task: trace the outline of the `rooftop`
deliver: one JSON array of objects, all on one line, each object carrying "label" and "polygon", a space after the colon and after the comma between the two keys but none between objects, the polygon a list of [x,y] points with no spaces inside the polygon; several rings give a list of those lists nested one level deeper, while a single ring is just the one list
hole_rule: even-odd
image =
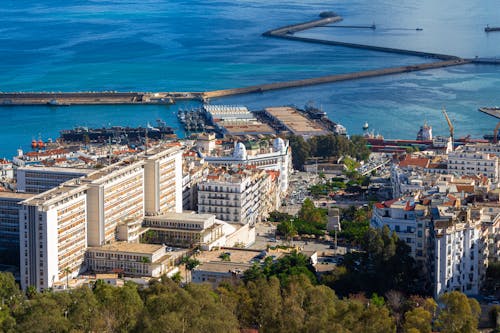
[{"label": "rooftop", "polygon": [[327,134],[326,130],[310,120],[306,117],[300,113],[294,108],[290,107],[269,107],[265,109],[266,112],[275,118],[291,131],[295,134],[311,134],[318,135]]},{"label": "rooftop", "polygon": [[157,220],[161,219],[177,221],[182,222],[204,222],[209,219],[214,218],[215,215],[209,214],[182,213],[169,212],[161,215],[151,216],[146,216],[145,219],[153,219]]},{"label": "rooftop", "polygon": [[8,198],[24,200],[28,199],[34,196],[35,194],[24,193],[16,192],[4,191],[0,191],[0,199],[3,198]]},{"label": "rooftop", "polygon": [[88,250],[91,250],[105,252],[123,252],[141,254],[152,254],[161,249],[165,247],[163,245],[151,244],[136,243],[120,242],[116,242],[111,244],[107,244],[99,247],[89,247]]},{"label": "rooftop", "polygon": [[197,267],[193,270],[200,270],[214,272],[222,272],[220,273],[227,272],[236,270],[240,270],[242,273],[253,266],[249,263],[245,263],[225,262],[219,261],[217,262],[208,262],[202,263]]}]

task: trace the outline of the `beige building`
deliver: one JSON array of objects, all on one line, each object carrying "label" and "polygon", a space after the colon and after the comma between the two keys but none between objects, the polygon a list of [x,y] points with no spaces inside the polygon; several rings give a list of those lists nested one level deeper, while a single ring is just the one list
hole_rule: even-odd
[{"label": "beige building", "polygon": [[97,247],[89,247],[86,252],[85,259],[88,270],[98,273],[119,273],[134,276],[144,276],[159,277],[167,272],[169,267],[173,266],[173,262],[171,262],[170,257],[166,252],[165,246],[160,245],[120,242]]},{"label": "beige building", "polygon": [[178,210],[182,208],[182,168],[181,149],[177,146],[157,146],[148,151],[134,156],[88,174],[84,177],[68,181],[51,190],[42,193],[21,203],[20,219],[21,287],[35,286],[39,290],[48,288],[68,274],[72,278],[85,269],[84,254],[88,246],[94,247],[112,243],[119,239],[136,242],[142,231],[140,222],[149,208],[149,213],[158,213]]},{"label": "beige building", "polygon": [[192,247],[199,246],[203,249],[209,250],[215,246],[225,246],[225,236],[222,223],[218,223],[215,219],[215,215],[209,214],[175,213],[166,213],[158,216],[148,216],[144,218],[143,226],[149,230],[143,235],[148,242],[171,245],[170,246]]},{"label": "beige building", "polygon": [[126,218],[138,218],[144,216],[144,176],[143,161],[130,162],[123,161],[107,167],[88,175],[83,181],[88,184],[87,196],[88,198],[88,242],[89,246],[97,246],[109,243],[115,240],[116,226]]},{"label": "beige building", "polygon": [[55,282],[59,281],[67,276],[73,277],[83,270],[84,255],[87,244],[87,224],[86,213],[87,205],[86,186],[73,181],[69,181],[53,189],[21,202],[20,219],[20,262],[21,284],[23,289],[33,286],[40,290],[48,288]]}]

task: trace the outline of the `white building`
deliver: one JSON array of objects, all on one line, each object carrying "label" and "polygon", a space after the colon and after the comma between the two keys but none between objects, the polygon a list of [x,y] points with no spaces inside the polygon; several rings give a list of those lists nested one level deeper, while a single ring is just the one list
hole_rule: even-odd
[{"label": "white building", "polygon": [[94,247],[114,243],[118,238],[136,242],[142,231],[140,223],[147,210],[156,214],[164,212],[180,210],[182,206],[181,170],[182,166],[181,151],[179,147],[164,147],[158,146],[150,150],[150,154],[139,154],[91,173],[83,177],[68,181],[51,190],[42,193],[21,203],[20,221],[21,283],[23,289],[33,285],[39,290],[48,288],[68,274],[70,278],[85,270],[84,254],[88,246]]},{"label": "white building", "polygon": [[20,219],[20,262],[21,286],[24,290],[29,286],[33,286],[40,290],[51,287],[53,283],[61,280],[67,276],[73,277],[84,270],[84,255],[87,244],[87,197],[86,193],[87,187],[80,184],[74,180],[65,183],[53,189],[21,202]]},{"label": "white building", "polygon": [[498,183],[500,174],[499,173],[499,158],[495,152],[485,152],[489,146],[467,144],[459,147],[454,151],[448,154],[448,162],[447,167],[449,173],[454,173],[458,175],[476,175],[478,174],[486,176],[494,183]]},{"label": "white building", "polygon": [[481,239],[481,221],[478,217],[474,217],[471,209],[464,208],[459,211],[454,210],[449,207],[438,206],[433,209],[433,220],[434,268],[433,272],[434,288],[434,296],[437,297],[443,293],[457,290],[469,295],[478,294],[483,280],[487,263],[487,249]]},{"label": "white building", "polygon": [[173,266],[173,262],[167,253],[164,245],[145,244],[121,242],[114,243],[98,247],[89,247],[86,252],[85,259],[88,270],[98,273],[119,273],[131,276],[159,277],[167,272],[169,267]]},{"label": "white building", "polygon": [[[215,152],[215,147],[211,151],[199,151],[200,154],[209,165],[218,166],[254,166],[259,169],[280,171],[279,180],[281,194],[288,191],[289,175],[292,170],[292,164],[291,151],[288,140],[284,140],[280,138],[275,138],[269,147],[260,147],[256,149],[249,149],[248,151],[243,142],[235,142],[233,151],[228,154]],[[202,147],[214,147],[207,143]]]},{"label": "white building", "polygon": [[87,175],[94,170],[88,169],[56,167],[32,166],[27,167],[20,167],[16,169],[17,191],[29,193],[41,193],[49,190],[69,180]]},{"label": "white building", "polygon": [[218,219],[231,223],[237,223],[253,225],[261,219],[263,213],[261,204],[264,193],[264,179],[269,176],[263,171],[259,170],[244,170],[238,169],[231,173],[222,170],[218,170],[214,173],[209,175],[207,180],[198,184],[198,212],[201,214],[206,213],[215,214]]},{"label": "white building", "polygon": [[375,204],[373,208],[373,213],[371,221],[371,225],[375,228],[382,228],[385,224],[392,231],[396,233],[400,239],[410,246],[412,258],[413,257],[424,265],[427,253],[428,222],[424,219],[428,208],[419,204],[414,197],[405,197],[407,198],[396,199]]},{"label": "white building", "polygon": [[204,250],[210,250],[215,246],[224,246],[226,240],[223,228],[223,223],[216,221],[215,215],[209,214],[175,213],[167,213],[157,216],[148,216],[144,218],[143,227],[148,229],[143,237],[147,237],[147,243],[165,244],[171,246],[192,247],[199,246]]}]

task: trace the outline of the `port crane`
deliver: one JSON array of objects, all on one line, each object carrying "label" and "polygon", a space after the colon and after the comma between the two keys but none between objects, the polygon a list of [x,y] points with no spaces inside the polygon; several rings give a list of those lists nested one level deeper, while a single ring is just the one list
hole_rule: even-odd
[{"label": "port crane", "polygon": [[450,133],[450,135],[452,143],[452,149],[453,151],[454,141],[454,127],[444,107],[442,108],[442,112],[445,117],[448,124],[449,129]]}]

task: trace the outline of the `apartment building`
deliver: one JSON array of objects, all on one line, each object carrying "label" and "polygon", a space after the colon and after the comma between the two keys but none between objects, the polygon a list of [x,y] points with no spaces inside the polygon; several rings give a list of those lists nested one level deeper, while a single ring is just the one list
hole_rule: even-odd
[{"label": "apartment building", "polygon": [[458,210],[447,207],[439,206],[432,209],[433,223],[432,243],[434,246],[433,252],[435,256],[433,273],[434,289],[434,296],[437,297],[443,293],[457,290],[469,295],[478,294],[485,275],[487,264],[487,249],[481,238],[481,222],[480,215],[474,214],[473,210],[467,207]]},{"label": "apartment building", "polygon": [[158,146],[150,150],[149,154],[139,154],[90,173],[82,177],[65,182],[53,189],[42,193],[22,202],[19,216],[20,234],[21,284],[23,288],[34,286],[39,290],[48,288],[67,275],[71,278],[86,269],[84,258],[84,254],[88,246],[95,247],[113,243],[118,239],[136,242],[142,232],[140,223],[147,209],[159,209],[155,213],[178,210],[182,208],[181,168],[182,164],[180,147],[162,147]]},{"label": "apartment building", "polygon": [[65,183],[51,190],[28,199],[21,202],[19,225],[20,245],[20,265],[21,285],[23,289],[33,286],[40,290],[51,287],[53,283],[59,281],[68,276],[73,277],[84,270],[84,255],[87,244],[87,187],[76,180]]},{"label": "apartment building", "polygon": [[467,144],[459,147],[454,151],[449,153],[447,167],[449,173],[453,173],[459,175],[483,175],[488,177],[493,183],[498,183],[500,175],[499,172],[499,161],[500,157],[495,154],[495,152],[484,152],[488,149],[484,146]]},{"label": "apartment building", "polygon": [[116,228],[119,223],[128,218],[141,217],[144,215],[144,176],[143,161],[139,160],[134,162],[123,161],[104,168],[89,175],[82,181],[88,185],[87,198],[88,208],[87,212],[88,226],[88,242],[89,246],[98,246],[115,241],[115,236]]},{"label": "apartment building", "polygon": [[265,170],[272,170],[280,172],[278,178],[280,193],[284,194],[288,191],[289,175],[292,170],[292,162],[291,151],[288,140],[284,140],[280,138],[276,138],[272,140],[263,140],[259,142],[234,142],[230,149],[226,149],[222,144],[218,145],[215,144],[215,138],[206,137],[199,149],[199,153],[208,164],[214,166],[225,166],[229,167],[240,166],[250,166]]},{"label": "apartment building", "polygon": [[425,265],[427,250],[428,230],[429,226],[426,217],[427,207],[421,204],[413,197],[409,196],[404,198],[396,199],[375,204],[373,208],[373,212],[371,221],[371,225],[375,228],[381,228],[386,224],[391,231],[395,232],[401,240],[405,241],[405,243],[411,247],[411,255],[418,261]]},{"label": "apartment building", "polygon": [[235,169],[229,172],[222,169],[215,169],[212,173],[207,176],[207,180],[199,183],[198,188],[198,213],[202,214],[206,213],[215,214],[218,219],[231,223],[249,224],[253,225],[261,219],[263,213],[261,203],[262,199],[265,194],[264,189],[264,179],[269,176],[263,171],[255,169]]},{"label": "apartment building", "polygon": [[69,180],[87,175],[94,170],[88,169],[56,167],[34,166],[30,166],[28,167],[20,167],[16,169],[17,191],[29,193],[41,193],[49,190]]},{"label": "apartment building", "polygon": [[146,215],[175,211],[176,212],[182,212],[182,168],[183,164],[182,155],[182,151],[178,146],[174,146],[167,149],[156,149],[149,152],[145,159],[144,171],[145,177],[145,193],[144,197],[145,203],[145,211]]}]

